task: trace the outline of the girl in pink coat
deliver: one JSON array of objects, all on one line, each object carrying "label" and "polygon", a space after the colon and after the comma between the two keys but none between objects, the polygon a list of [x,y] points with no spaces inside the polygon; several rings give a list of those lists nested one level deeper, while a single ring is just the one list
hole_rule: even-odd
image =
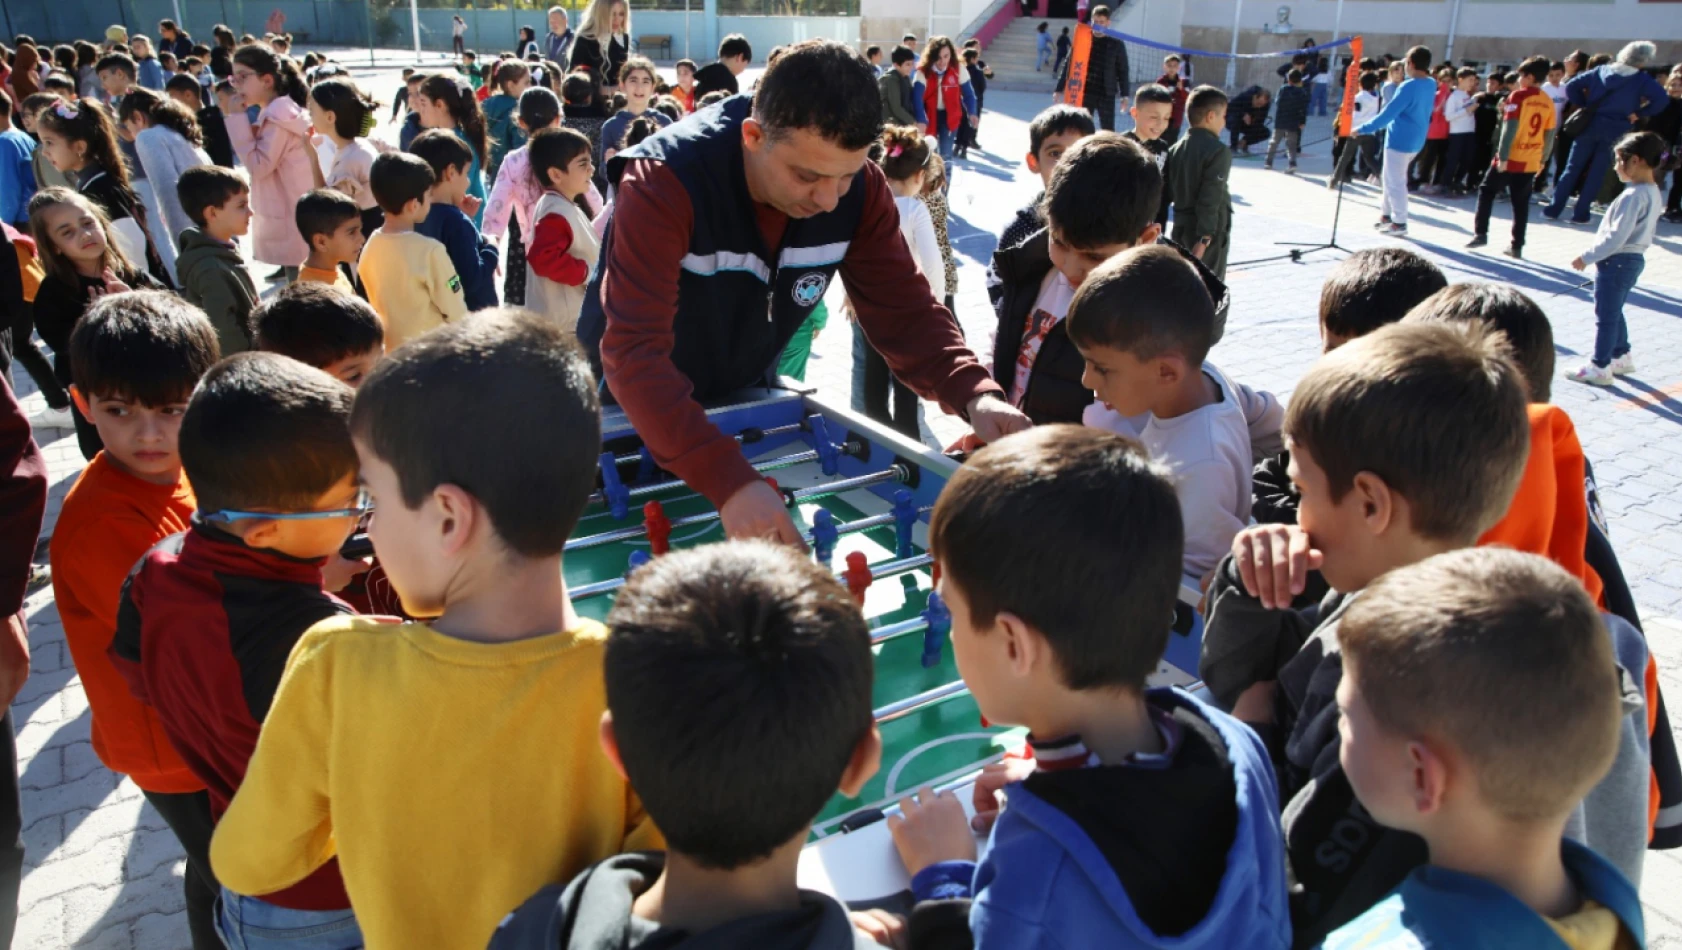
[{"label": "girl in pink coat", "polygon": [[[231,145],[250,176],[253,223],[253,255],[258,261],[286,268],[288,278],[293,277],[310,250],[294,224],[295,199],[320,184],[320,170],[309,142],[312,124],[304,105],[307,89],[295,64],[258,42],[239,47],[233,55],[232,94],[220,94],[221,105]],[[261,109],[254,125],[249,121],[246,111],[247,104]]]}]

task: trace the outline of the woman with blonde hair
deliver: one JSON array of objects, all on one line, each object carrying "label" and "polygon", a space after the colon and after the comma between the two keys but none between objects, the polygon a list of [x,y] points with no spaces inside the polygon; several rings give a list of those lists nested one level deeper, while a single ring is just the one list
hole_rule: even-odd
[{"label": "woman with blonde hair", "polygon": [[604,90],[618,86],[620,69],[630,56],[631,48],[629,19],[630,15],[627,0],[591,0],[581,17],[576,37],[572,45],[568,72],[584,68],[599,78]]}]

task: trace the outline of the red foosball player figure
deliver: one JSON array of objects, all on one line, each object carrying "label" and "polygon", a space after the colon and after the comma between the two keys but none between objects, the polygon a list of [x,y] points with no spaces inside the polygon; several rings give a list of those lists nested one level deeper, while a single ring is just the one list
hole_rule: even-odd
[{"label": "red foosball player figure", "polygon": [[858,604],[862,607],[865,601],[866,592],[874,580],[866,554],[861,551],[853,551],[846,556],[847,569],[842,573],[849,589]]},{"label": "red foosball player figure", "polygon": [[650,546],[650,553],[655,556],[663,555],[669,552],[672,526],[659,501],[648,501],[643,508],[645,530]]}]

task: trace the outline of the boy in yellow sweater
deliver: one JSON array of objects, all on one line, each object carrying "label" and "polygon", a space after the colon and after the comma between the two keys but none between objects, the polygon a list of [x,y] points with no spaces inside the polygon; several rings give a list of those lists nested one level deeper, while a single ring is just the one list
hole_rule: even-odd
[{"label": "boy in yellow sweater", "polygon": [[[544,884],[562,882],[596,861],[628,849],[662,848],[663,839],[596,744],[605,701],[602,624],[577,617],[562,580],[561,552],[593,486],[600,431],[595,383],[576,341],[530,311],[491,308],[437,330],[386,357],[358,391],[350,425],[369,498],[378,511],[369,529],[375,549],[408,615],[434,619],[397,626],[355,617],[318,624],[295,647],[243,783],[212,843],[212,863],[225,887],[250,895],[285,887],[336,855],[368,948],[482,948],[506,913]],[[550,434],[534,441],[484,422],[512,404],[524,407],[520,425]]]},{"label": "boy in yellow sweater", "polygon": [[371,189],[385,214],[384,225],[368,237],[357,268],[371,303],[384,322],[387,349],[392,349],[444,323],[465,317],[468,312],[460,278],[443,243],[415,232],[415,226],[427,218],[430,208],[430,191],[436,179],[429,163],[409,153],[386,153],[374,160],[370,174]]}]

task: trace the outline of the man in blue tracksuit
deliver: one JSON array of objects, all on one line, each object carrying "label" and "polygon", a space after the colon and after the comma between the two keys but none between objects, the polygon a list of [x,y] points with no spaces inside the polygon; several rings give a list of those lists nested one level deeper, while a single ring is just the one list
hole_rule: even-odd
[{"label": "man in blue tracksuit", "polygon": [[1556,183],[1553,201],[1541,212],[1551,220],[1560,218],[1574,188],[1581,188],[1572,221],[1582,224],[1590,220],[1591,207],[1610,170],[1614,144],[1619,137],[1634,130],[1635,121],[1663,112],[1669,101],[1663,87],[1644,69],[1657,52],[1653,42],[1637,41],[1624,46],[1614,63],[1578,74],[1565,85],[1566,100],[1577,107],[1594,109],[1588,129],[1573,139],[1565,170]]},{"label": "man in blue tracksuit", "polygon": [[1382,233],[1405,235],[1408,209],[1407,167],[1425,142],[1437,85],[1429,73],[1432,55],[1427,48],[1419,46],[1410,49],[1406,57],[1409,78],[1401,84],[1379,113],[1356,129],[1355,135],[1371,135],[1388,128],[1382,170],[1381,218],[1377,226]]}]

